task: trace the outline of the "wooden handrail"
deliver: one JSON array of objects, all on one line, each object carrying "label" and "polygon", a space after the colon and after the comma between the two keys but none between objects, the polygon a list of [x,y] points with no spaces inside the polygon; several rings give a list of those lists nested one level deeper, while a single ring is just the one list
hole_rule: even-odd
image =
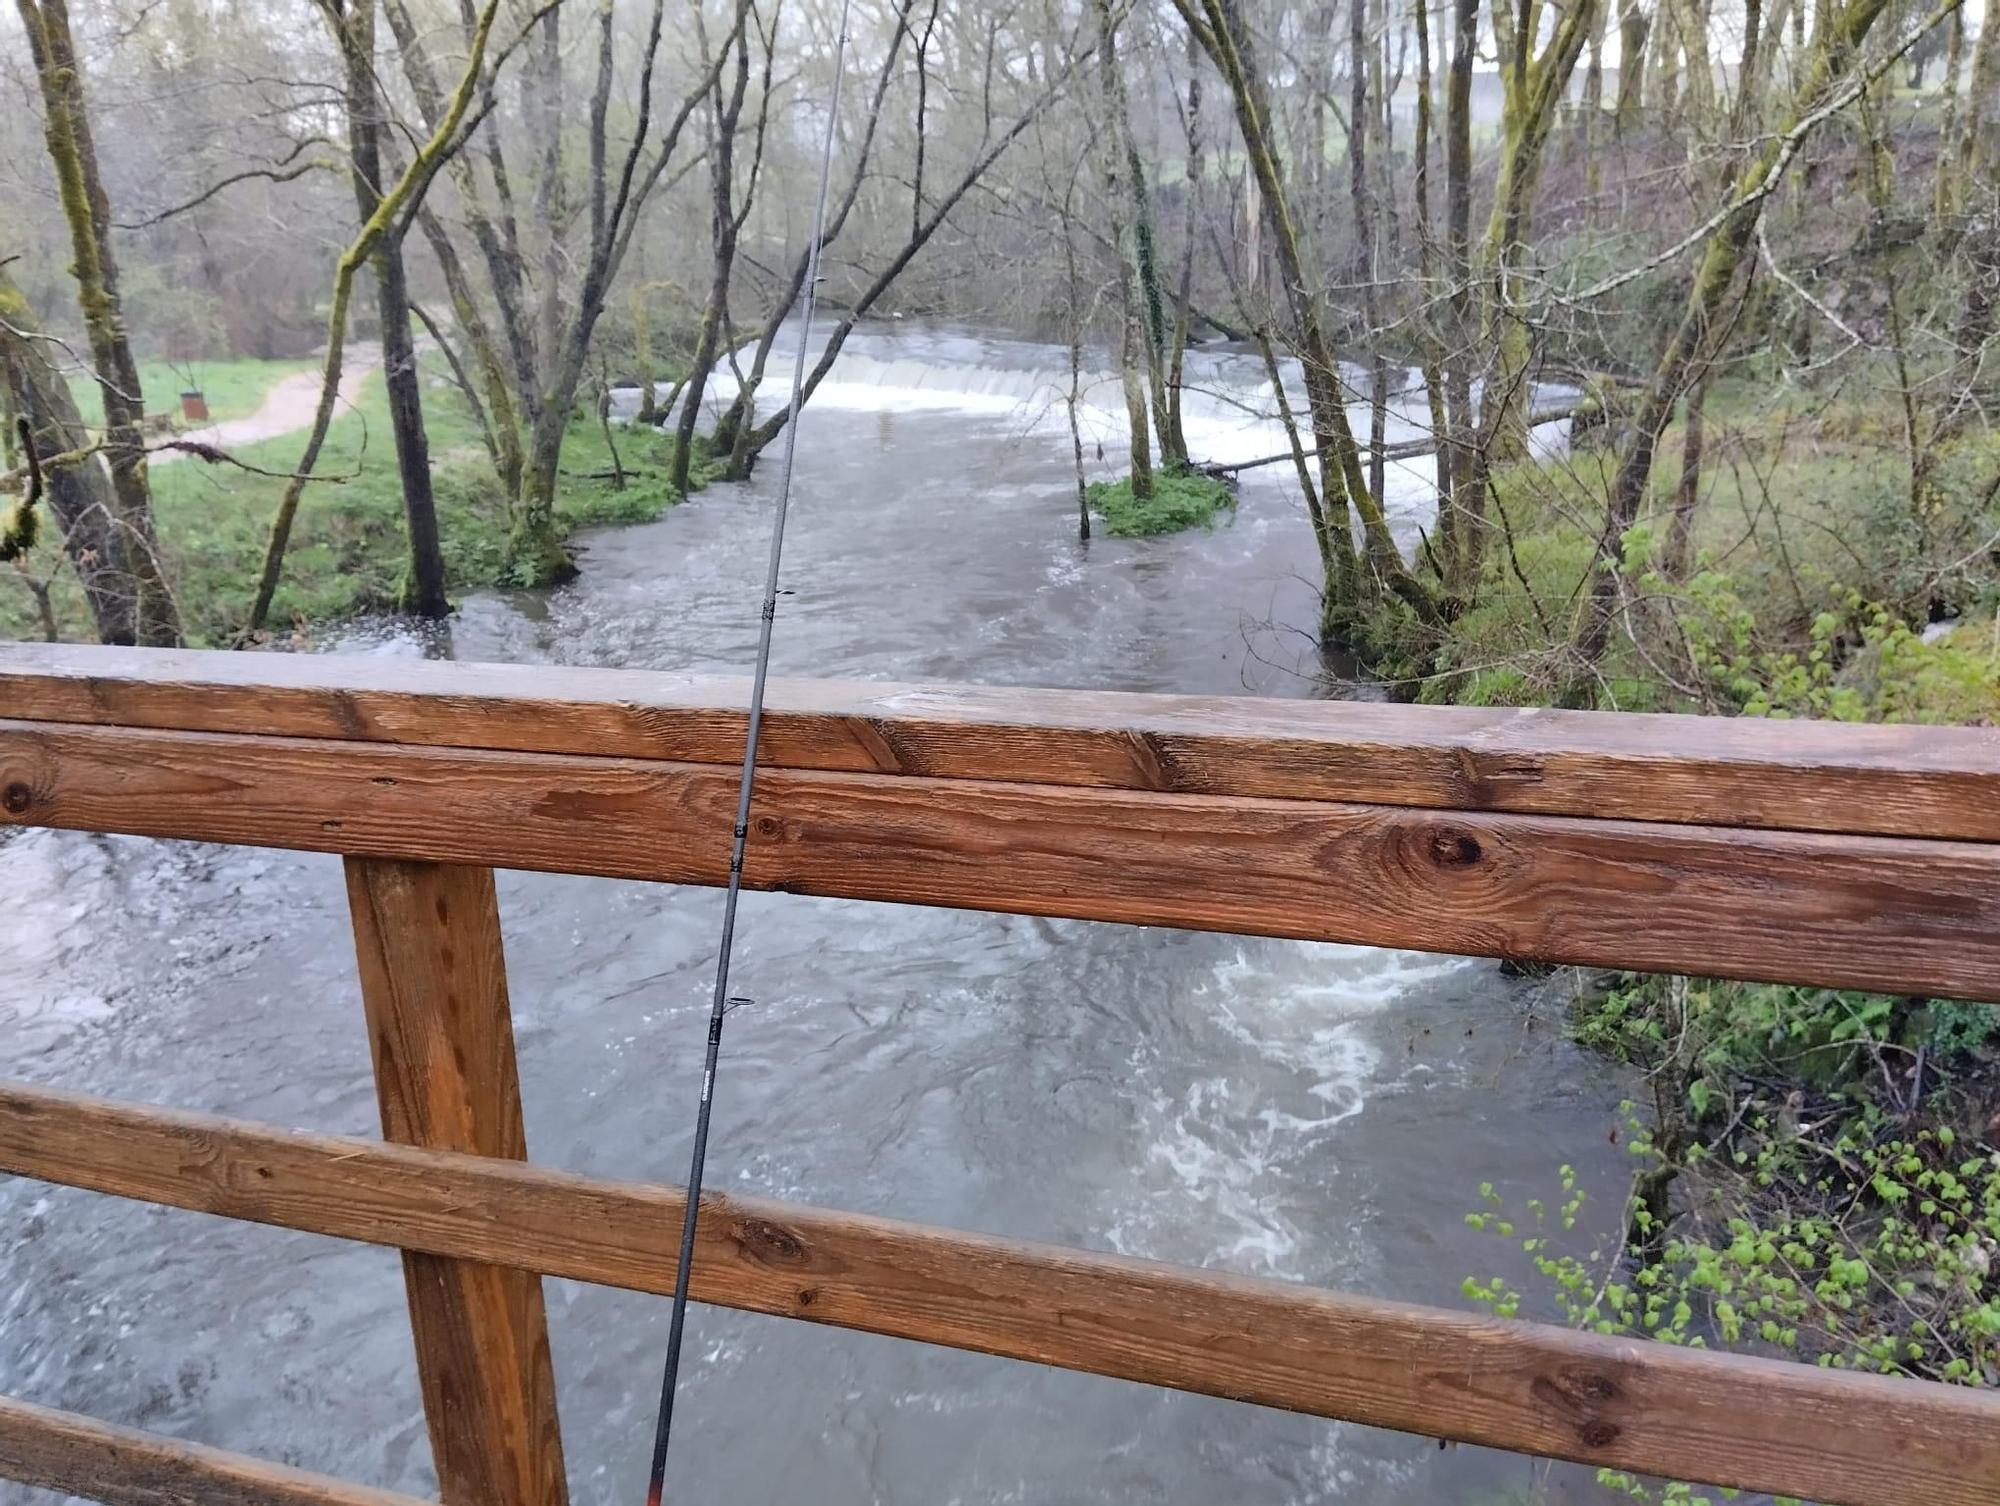
[{"label": "wooden handrail", "polygon": [[[2000,732],[782,681],[775,686],[746,881],[799,893],[2000,1000]],[[315,850],[346,856],[385,1131],[402,1145],[312,1135],[0,1085],[0,1171],[404,1249],[427,1413],[446,1506],[563,1506],[566,1492],[539,1289],[542,1272],[662,1294],[671,1290],[680,1190],[578,1178],[525,1165],[492,866],[712,885],[723,880],[745,715],[741,684],[603,671],[0,645],[0,822]],[[1979,1391],[1591,1335],[776,1203],[718,1198],[703,1220],[691,1295],[706,1301],[1559,1458],[1859,1506],[1993,1506],[2000,1501],[2000,1397]],[[323,1506],[407,1506],[404,1500],[15,1403],[0,1402],[0,1474],[133,1503],[185,1498]]]},{"label": "wooden handrail", "polygon": [[[908,776],[775,769],[762,777],[745,879],[749,886],[800,893],[1575,963],[2000,1000],[2000,845]],[[385,743],[0,721],[0,822],[683,883],[718,884],[725,877],[737,775],[722,765]]]},{"label": "wooden handrail", "polygon": [[[763,759],[769,767],[1708,825],[2000,842],[2000,730],[1578,712],[777,679],[770,684]],[[290,655],[0,644],[0,717],[54,722],[728,764],[742,758],[747,681],[640,671]]]},{"label": "wooden handrail", "polygon": [[[1461,1441],[1852,1506],[1991,1506],[2000,1490],[2000,1395],[1987,1391],[1850,1373],[1341,1295],[1286,1282],[1244,1278],[761,1200],[715,1197],[706,1203],[690,1294],[704,1302],[940,1344]],[[0,1083],[0,1169],[49,1181],[246,1220],[653,1293],[672,1292],[682,1190],[592,1179],[512,1162],[346,1138],[285,1132],[225,1118],[126,1105],[42,1088]]]},{"label": "wooden handrail", "polygon": [[161,1506],[197,1502],[205,1506],[431,1506],[418,1498],[354,1484],[286,1466],[0,1396],[0,1478],[121,1506]]}]

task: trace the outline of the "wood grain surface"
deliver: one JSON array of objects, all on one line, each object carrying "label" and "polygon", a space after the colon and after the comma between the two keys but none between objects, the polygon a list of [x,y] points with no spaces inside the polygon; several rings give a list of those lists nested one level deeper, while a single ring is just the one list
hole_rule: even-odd
[{"label": "wood grain surface", "polygon": [[[381,859],[348,859],[346,874],[383,1129],[392,1143],[523,1161],[527,1153],[497,901],[490,869]],[[538,1274],[414,1250],[404,1254],[405,1277],[427,1423],[444,1506],[566,1506],[567,1490],[541,1281]]]},{"label": "wood grain surface", "polygon": [[[770,767],[1788,829],[2000,842],[2000,730],[1454,707],[778,679],[770,684],[763,759]],[[31,720],[735,764],[742,756],[749,682],[653,672],[299,655],[0,644],[0,716]]]},{"label": "wood grain surface", "polygon": [[10,1398],[0,1398],[0,1478],[117,1506],[425,1506],[418,1498],[375,1489]]},{"label": "wood grain surface", "polygon": [[[750,886],[808,894],[1914,993],[2000,1000],[2000,846],[1347,804],[776,770],[761,779],[745,871]],[[0,822],[714,885],[725,878],[737,775],[719,765],[14,722],[0,724]]]},{"label": "wood grain surface", "polygon": [[[1993,1506],[2000,1498],[2000,1394],[1597,1335],[761,1200],[706,1198],[690,1294],[699,1300],[1500,1448],[1815,1499],[1831,1506]],[[680,1189],[589,1179],[506,1161],[268,1129],[227,1119],[112,1103],[41,1088],[0,1083],[0,1167],[21,1175],[239,1218],[665,1295],[672,1290],[682,1197]]]}]

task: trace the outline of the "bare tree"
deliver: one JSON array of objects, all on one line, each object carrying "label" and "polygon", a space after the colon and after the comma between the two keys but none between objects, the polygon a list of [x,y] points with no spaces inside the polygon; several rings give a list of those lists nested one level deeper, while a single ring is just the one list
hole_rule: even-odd
[{"label": "bare tree", "polygon": [[135,592],[133,630],[139,644],[172,645],[179,641],[178,612],[164,575],[155,534],[141,427],[145,405],[121,300],[119,273],[112,246],[112,219],[86,103],[83,70],[72,38],[66,0],[17,0],[43,102],[43,131],[68,229],[77,297],[105,416],[103,452],[109,466],[117,527],[125,536],[123,555]]}]

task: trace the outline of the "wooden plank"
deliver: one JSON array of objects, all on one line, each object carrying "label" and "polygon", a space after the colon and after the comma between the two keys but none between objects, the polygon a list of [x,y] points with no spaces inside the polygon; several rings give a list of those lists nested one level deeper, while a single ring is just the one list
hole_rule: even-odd
[{"label": "wooden plank", "polygon": [[[1993,1506],[2000,1498],[2000,1394],[1592,1334],[786,1204],[718,1196],[706,1201],[690,1295],[709,1302],[1461,1441],[1852,1506]],[[671,1293],[683,1193],[679,1189],[590,1179],[515,1163],[317,1136],[0,1082],[0,1167],[21,1175],[279,1226],[498,1263],[644,1292]]]},{"label": "wooden plank", "polygon": [[[775,770],[762,779],[745,875],[753,887],[811,894],[1915,993],[2000,999],[2000,846],[1542,817]],[[725,878],[736,774],[715,765],[0,722],[0,822],[711,885]]]},{"label": "wooden plank", "polygon": [[0,1478],[117,1506],[424,1506],[418,1498],[367,1487],[193,1443],[0,1396]]},{"label": "wooden plank", "polygon": [[[490,869],[376,859],[348,859],[347,880],[384,1133],[391,1142],[483,1156],[526,1160],[526,1144],[496,896]],[[484,1262],[413,1251],[404,1255],[406,1283],[433,1456],[445,1506],[566,1506],[567,1490],[540,1276]]]},{"label": "wooden plank", "polygon": [[[773,767],[1724,825],[2000,842],[2000,730],[1185,696],[779,679],[770,684],[764,758]],[[734,764],[741,757],[748,681],[635,671],[449,663],[325,655],[245,654],[0,644],[0,715],[33,720]]]}]

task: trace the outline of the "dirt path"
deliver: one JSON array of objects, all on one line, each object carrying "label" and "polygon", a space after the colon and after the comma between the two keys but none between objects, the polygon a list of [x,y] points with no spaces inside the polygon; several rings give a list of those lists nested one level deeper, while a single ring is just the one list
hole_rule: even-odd
[{"label": "dirt path", "polygon": [[[282,378],[268,391],[260,408],[249,416],[181,431],[174,437],[180,440],[230,450],[308,429],[312,424],[320,392],[321,374],[317,368]],[[336,416],[356,402],[362,384],[380,365],[380,347],[362,344],[349,347],[340,384]],[[149,463],[156,466],[185,458],[185,452],[166,449],[149,456]]]}]

